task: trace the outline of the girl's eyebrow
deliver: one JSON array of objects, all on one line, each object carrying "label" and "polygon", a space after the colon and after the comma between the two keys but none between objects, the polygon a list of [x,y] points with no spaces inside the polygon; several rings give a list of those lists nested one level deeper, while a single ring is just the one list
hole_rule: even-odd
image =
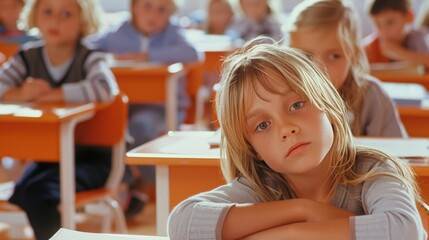
[{"label": "girl's eyebrow", "polygon": [[[247,122],[248,120],[258,115],[261,110],[259,109],[255,109],[257,110],[252,110],[247,113],[245,118]],[[290,95],[291,94],[296,93],[289,88],[287,89],[282,93],[280,94],[284,96],[285,96],[285,97]],[[261,98],[262,100],[267,101],[269,100],[265,100]],[[257,95],[256,97],[258,97]]]}]

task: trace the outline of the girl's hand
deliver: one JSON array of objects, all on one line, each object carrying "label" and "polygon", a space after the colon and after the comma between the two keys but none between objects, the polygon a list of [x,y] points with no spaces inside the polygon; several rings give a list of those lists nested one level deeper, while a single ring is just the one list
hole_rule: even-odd
[{"label": "girl's hand", "polygon": [[48,82],[42,79],[37,79],[30,77],[25,80],[25,81],[20,88],[20,94],[23,101],[32,101],[41,96],[44,94],[48,93],[52,88]]}]

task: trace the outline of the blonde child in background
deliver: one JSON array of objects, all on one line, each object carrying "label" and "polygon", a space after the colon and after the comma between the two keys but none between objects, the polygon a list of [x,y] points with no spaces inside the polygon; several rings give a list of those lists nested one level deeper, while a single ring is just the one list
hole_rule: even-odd
[{"label": "blonde child in background", "polygon": [[227,30],[231,24],[234,14],[232,6],[229,0],[209,0],[207,7],[206,31],[207,34],[213,34],[220,35],[227,34]]},{"label": "blonde child in background", "polygon": [[227,58],[224,65],[219,89],[216,99],[216,106],[221,132],[221,166],[223,174],[228,183],[213,190],[188,198],[175,207],[169,217],[168,226],[169,237],[173,240],[200,239],[354,239],[361,240],[426,239],[426,234],[416,207],[419,196],[411,169],[398,159],[377,150],[355,146],[352,133],[347,123],[347,109],[341,97],[327,77],[308,56],[296,50],[264,40],[265,43],[251,43]]},{"label": "blonde child in background", "polygon": [[0,41],[9,42],[16,42],[21,44],[33,40],[37,40],[37,37],[28,35],[25,31],[20,30],[18,27],[18,22],[20,14],[25,3],[25,0],[0,0]]},{"label": "blonde child in background", "polygon": [[[187,63],[199,61],[203,56],[185,37],[184,29],[172,23],[171,17],[177,9],[176,1],[172,0],[131,0],[130,5],[131,17],[102,33],[91,37],[86,40],[89,44],[98,49],[113,53],[117,59],[168,64],[178,62]],[[130,104],[128,130],[133,139],[128,146],[128,150],[134,148],[165,133],[166,129],[165,118],[165,106],[161,104]],[[132,217],[141,212],[147,199],[144,191],[146,184],[154,181],[154,167],[138,167],[139,171],[133,171],[127,166],[124,181],[132,188],[129,204],[125,203],[125,213],[127,217]],[[185,86],[185,79],[181,79],[178,88],[178,124],[183,122],[189,102]]]},{"label": "blonde child in background", "polygon": [[360,30],[356,14],[346,1],[338,0],[308,0],[300,3],[293,9],[287,23],[286,31],[290,34],[290,47],[298,48],[319,61],[321,66],[326,69],[330,79],[350,109],[347,116],[349,124],[355,136],[407,137],[406,132],[401,122],[393,102],[382,88],[380,82],[369,74],[368,62],[360,42]]},{"label": "blonde child in background", "polygon": [[[21,51],[0,68],[0,100],[4,102],[106,102],[112,100],[119,90],[105,58],[105,53],[92,50],[81,43],[82,38],[97,31],[100,25],[100,7],[97,1],[91,0],[29,0],[24,9],[23,21],[29,29],[38,28],[44,41],[31,42],[24,45]],[[37,240],[48,240],[61,226],[61,221],[58,209],[60,198],[59,163],[35,162],[30,164],[21,178],[16,184],[14,192],[9,201],[16,204],[24,210],[33,229]],[[111,155],[111,150],[105,147],[85,146],[76,146],[75,150],[76,186],[76,192],[97,188],[104,185],[110,171]]]},{"label": "blonde child in background", "polygon": [[429,68],[429,32],[423,28],[413,28],[414,15],[411,6],[411,0],[368,0],[367,5],[367,10],[374,24],[375,29],[373,33],[366,37],[363,41],[368,58],[371,63],[398,61],[404,61],[423,64],[427,68]]},{"label": "blonde child in background", "polygon": [[[279,8],[280,2],[273,0],[238,0],[239,7],[242,14],[237,16],[234,20],[231,26],[231,30],[236,32],[239,37],[245,41],[247,41],[259,36],[263,36],[270,37],[277,40],[281,40],[283,36],[280,23],[276,16],[275,11]],[[275,3],[277,4],[274,8]]]}]

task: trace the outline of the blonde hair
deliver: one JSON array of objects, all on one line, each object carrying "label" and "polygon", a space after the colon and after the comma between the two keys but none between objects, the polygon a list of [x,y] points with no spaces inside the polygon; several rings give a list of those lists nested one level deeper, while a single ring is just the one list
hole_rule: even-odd
[{"label": "blonde hair", "polygon": [[[103,12],[99,4],[98,0],[75,0],[80,9],[80,18],[82,29],[81,38],[97,32],[101,27],[101,17]],[[22,13],[20,17],[20,22],[24,27],[27,30],[38,27],[36,19],[37,15],[37,9],[39,6],[41,0],[27,0]]]},{"label": "blonde hair", "polygon": [[356,137],[362,134],[360,126],[360,122],[359,118],[363,100],[367,85],[364,75],[369,74],[369,64],[364,50],[361,44],[361,34],[358,17],[348,1],[341,0],[308,0],[302,2],[295,7],[292,12],[289,19],[289,25],[286,26],[286,31],[292,32],[310,28],[318,29],[322,28],[337,27],[337,36],[340,43],[341,47],[350,66],[350,70],[342,87],[338,90],[350,108],[354,116],[350,124],[353,133]]},{"label": "blonde hair", "polygon": [[[216,108],[221,131],[221,166],[224,177],[229,181],[238,177],[244,177],[250,182],[258,196],[264,201],[272,201],[282,199],[289,190],[287,180],[280,174],[270,169],[258,156],[249,142],[246,129],[246,114],[255,95],[255,84],[259,84],[268,91],[277,94],[282,94],[274,87],[278,84],[273,84],[273,79],[280,79],[281,83],[300,95],[306,97],[313,106],[325,113],[332,126],[334,136],[332,146],[328,153],[330,164],[330,177],[334,184],[333,192],[340,183],[359,184],[374,176],[389,175],[399,179],[410,192],[418,195],[411,170],[396,158],[377,151],[364,148],[358,148],[354,145],[351,131],[347,124],[346,114],[347,110],[340,96],[323,71],[304,54],[297,50],[271,42],[261,43],[260,38],[251,42],[231,55],[225,60],[219,88],[216,98]],[[366,156],[384,162],[391,161],[400,174],[368,172],[363,175],[357,174],[352,170],[358,155]]]}]

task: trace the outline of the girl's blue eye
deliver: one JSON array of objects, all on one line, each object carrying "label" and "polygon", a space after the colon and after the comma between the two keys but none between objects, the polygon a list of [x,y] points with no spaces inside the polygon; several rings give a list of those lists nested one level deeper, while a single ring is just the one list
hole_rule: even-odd
[{"label": "girl's blue eye", "polygon": [[63,11],[62,13],[61,11],[61,17],[65,18],[69,18],[72,14],[71,13],[67,11]]},{"label": "girl's blue eye", "polygon": [[304,103],[304,101],[300,101],[300,102],[293,103],[289,110],[292,111],[298,110],[299,109],[303,107]]},{"label": "girl's blue eye", "polygon": [[259,124],[258,125],[256,129],[256,131],[262,131],[269,127],[270,123],[266,121],[264,122],[263,122]]}]

